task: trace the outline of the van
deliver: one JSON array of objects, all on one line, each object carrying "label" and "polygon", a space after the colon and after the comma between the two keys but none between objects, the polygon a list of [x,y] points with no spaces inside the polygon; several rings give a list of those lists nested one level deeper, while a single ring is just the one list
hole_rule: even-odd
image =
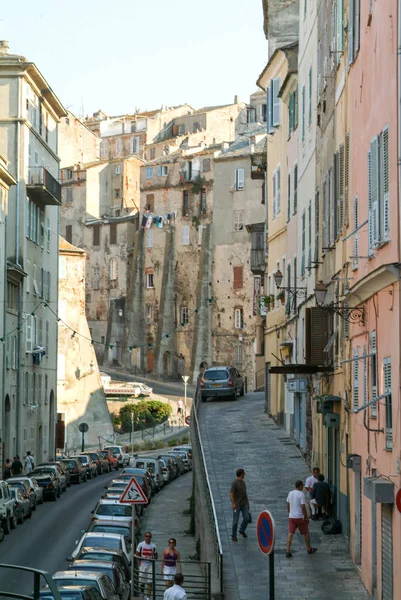
[{"label": "van", "polygon": [[163,487],[164,483],[164,478],[162,470],[162,466],[160,460],[156,458],[152,457],[147,457],[139,456],[134,459],[134,468],[144,469],[149,471],[155,483],[156,491],[158,491]]}]

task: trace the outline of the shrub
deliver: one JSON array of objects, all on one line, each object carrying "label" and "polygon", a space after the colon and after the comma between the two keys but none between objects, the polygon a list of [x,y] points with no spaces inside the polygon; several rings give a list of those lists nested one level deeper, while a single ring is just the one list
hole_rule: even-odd
[{"label": "shrub", "polygon": [[120,409],[119,414],[121,432],[126,433],[131,432],[132,424],[132,414],[134,414],[134,429],[146,429],[144,428],[155,426],[167,420],[171,414],[172,408],[169,404],[159,401],[153,400],[151,401],[142,401],[137,404],[126,404]]}]

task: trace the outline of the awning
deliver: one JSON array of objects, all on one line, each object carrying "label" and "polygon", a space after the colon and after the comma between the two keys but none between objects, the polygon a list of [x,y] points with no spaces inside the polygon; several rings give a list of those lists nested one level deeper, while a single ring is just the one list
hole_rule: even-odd
[{"label": "awning", "polygon": [[319,373],[332,372],[334,367],[330,366],[323,366],[303,364],[287,364],[289,365],[275,366],[271,366],[269,370],[270,374],[309,374],[311,375]]}]

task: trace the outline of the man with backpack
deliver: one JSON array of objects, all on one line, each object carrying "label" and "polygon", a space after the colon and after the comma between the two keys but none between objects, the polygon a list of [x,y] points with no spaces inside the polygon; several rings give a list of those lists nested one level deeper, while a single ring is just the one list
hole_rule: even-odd
[{"label": "man with backpack", "polygon": [[27,451],[26,458],[25,456],[24,463],[24,468],[27,475],[29,475],[33,470],[35,466],[34,461],[34,459],[31,453],[31,451]]}]

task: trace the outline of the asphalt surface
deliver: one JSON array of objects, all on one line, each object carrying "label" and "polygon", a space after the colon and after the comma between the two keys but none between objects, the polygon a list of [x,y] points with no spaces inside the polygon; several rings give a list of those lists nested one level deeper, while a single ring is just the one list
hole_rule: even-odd
[{"label": "asphalt surface", "polygon": [[[104,490],[104,486],[120,472],[114,471],[109,474],[104,474],[79,485],[73,484],[68,489],[56,502],[46,500],[43,505],[38,505],[31,519],[27,519],[8,534],[0,545],[0,564],[20,565],[43,570],[52,574],[57,571],[67,569],[69,565],[65,559],[75,549],[75,541],[81,537],[80,530],[87,528],[90,522],[90,514]],[[0,591],[5,592],[15,592],[27,594],[31,594],[33,589],[33,575],[19,571],[7,569],[0,567]]]},{"label": "asphalt surface", "polygon": [[[184,398],[184,382],[170,382],[157,380],[133,374],[127,374],[115,370],[102,367],[101,371],[106,373],[111,376],[113,380],[120,381],[136,381],[144,383],[152,387],[154,393],[160,395],[168,397],[172,399],[178,399],[178,397]],[[194,386],[188,384],[187,389],[187,394],[188,398],[193,396]]]}]

